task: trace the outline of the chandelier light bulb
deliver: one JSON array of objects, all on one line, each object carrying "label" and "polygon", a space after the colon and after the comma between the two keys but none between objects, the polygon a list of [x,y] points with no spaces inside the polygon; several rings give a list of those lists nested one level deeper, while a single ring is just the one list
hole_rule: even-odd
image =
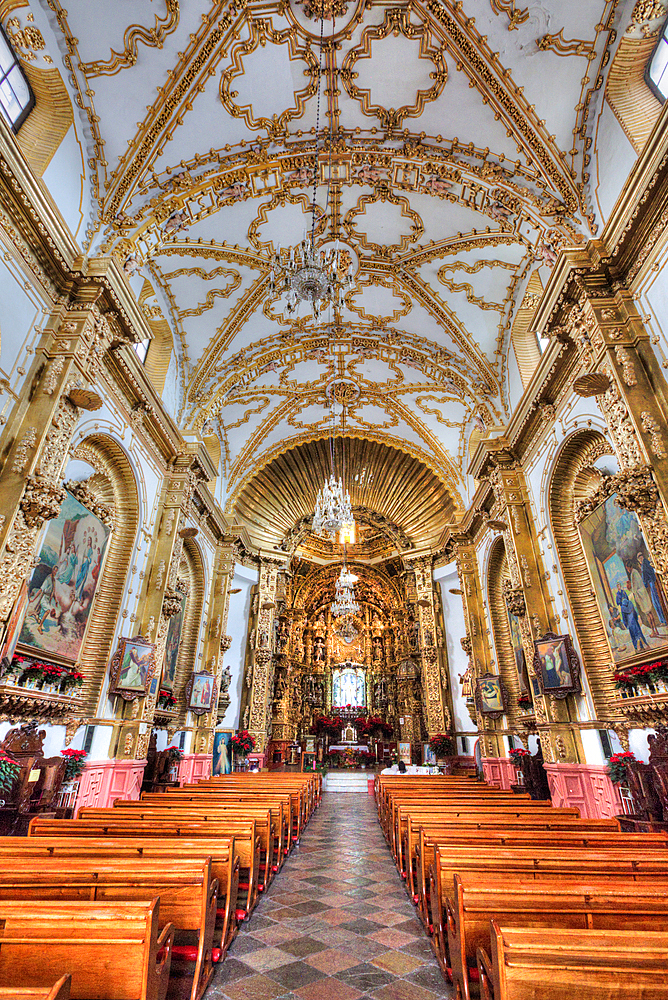
[{"label": "chandelier light bulb", "polygon": [[313,522],[313,531],[322,537],[328,536],[333,542],[341,528],[354,522],[349,492],[344,492],[342,478],[337,479],[332,475],[317,496]]},{"label": "chandelier light bulb", "polygon": [[331,248],[325,251],[316,248],[311,235],[307,235],[297,247],[290,247],[288,260],[283,254],[280,247],[275,251],[272,262],[269,286],[271,294],[286,294],[286,310],[289,315],[293,315],[302,301],[309,306],[315,320],[319,320],[328,304],[333,303],[338,309],[343,303],[344,286],[348,288],[352,285],[352,266],[348,266],[346,274],[342,277],[338,250]]}]

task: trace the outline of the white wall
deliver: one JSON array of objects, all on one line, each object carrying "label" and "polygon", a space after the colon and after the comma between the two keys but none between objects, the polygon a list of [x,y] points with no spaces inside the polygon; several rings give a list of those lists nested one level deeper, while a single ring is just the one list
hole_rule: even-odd
[{"label": "white wall", "polygon": [[257,570],[237,564],[231,588],[240,592],[231,595],[227,627],[227,632],[232,638],[232,644],[225,656],[225,666],[230,666],[232,678],[229,690],[230,704],[223,719],[222,726],[229,729],[238,727],[248,631],[248,626],[251,603],[251,587],[259,582],[259,574]]},{"label": "white wall", "polygon": [[[466,708],[466,700],[462,697],[459,676],[464,674],[468,666],[468,659],[461,646],[460,641],[466,634],[463,605],[461,595],[449,593],[451,589],[459,591],[460,585],[455,562],[434,570],[433,579],[439,583],[441,591],[446,644],[448,659],[450,686],[454,712],[453,726],[457,735],[466,734],[474,736],[477,732]],[[469,748],[472,753],[473,740],[469,740]]]}]

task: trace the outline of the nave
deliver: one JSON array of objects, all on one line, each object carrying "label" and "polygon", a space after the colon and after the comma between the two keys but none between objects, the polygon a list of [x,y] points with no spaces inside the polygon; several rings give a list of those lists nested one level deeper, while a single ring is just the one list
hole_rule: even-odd
[{"label": "nave", "polygon": [[444,979],[384,842],[373,798],[363,794],[337,794],[324,792],[321,805],[297,846],[248,923],[243,924],[223,964],[217,969],[205,1000],[361,1000],[432,1000],[436,997],[454,997],[454,993]]}]

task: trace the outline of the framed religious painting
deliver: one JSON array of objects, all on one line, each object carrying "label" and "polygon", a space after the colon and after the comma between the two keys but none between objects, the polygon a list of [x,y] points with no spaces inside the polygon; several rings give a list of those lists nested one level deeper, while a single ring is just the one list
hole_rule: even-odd
[{"label": "framed religious painting", "polygon": [[76,664],[81,650],[87,625],[100,580],[111,531],[110,527],[67,491],[58,516],[46,523],[36,552],[36,562],[28,583],[28,597],[18,638],[17,648],[28,655],[47,658],[52,661],[68,665]]},{"label": "framed religious painting", "polygon": [[664,655],[668,652],[668,601],[664,582],[655,568],[637,514],[619,506],[615,493],[581,518],[579,529],[591,582],[614,662],[618,664],[631,659],[640,659],[642,654],[649,656]]},{"label": "framed religious painting", "polygon": [[203,715],[210,711],[217,701],[217,684],[214,676],[207,672],[196,672],[191,675],[185,691],[187,709],[196,715]]},{"label": "framed religious painting", "polygon": [[178,658],[187,597],[183,597],[178,614],[172,616],[169,620],[165,650],[165,655],[162,672],[161,689],[173,692],[175,684]]},{"label": "framed religious painting", "polygon": [[476,698],[479,711],[490,718],[498,718],[506,711],[507,699],[505,688],[499,675],[488,673],[478,677],[476,692]]},{"label": "framed religious painting", "polygon": [[212,773],[214,776],[221,775],[226,775],[232,773],[232,758],[231,739],[234,734],[234,729],[224,730],[216,729],[214,732],[214,737],[212,759]]},{"label": "framed religious painting", "polygon": [[130,638],[120,638],[117,649],[112,658],[110,668],[110,693],[118,695],[129,701],[145,696],[156,669],[155,660],[155,645],[140,635]]},{"label": "framed religious painting", "polygon": [[580,664],[578,655],[573,646],[570,634],[558,635],[548,632],[541,638],[534,641],[534,671],[540,679],[542,692],[562,699],[573,693],[578,693],[580,689]]}]

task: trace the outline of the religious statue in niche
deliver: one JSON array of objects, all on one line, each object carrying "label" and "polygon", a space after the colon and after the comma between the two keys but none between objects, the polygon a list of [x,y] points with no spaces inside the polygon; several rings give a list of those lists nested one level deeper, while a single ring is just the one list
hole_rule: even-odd
[{"label": "religious statue in niche", "polygon": [[382,638],[378,637],[374,637],[372,641],[373,645],[372,658],[375,663],[377,663],[383,660],[384,653],[383,646],[383,642]]},{"label": "religious statue in niche", "polygon": [[314,662],[325,662],[325,639],[321,636],[317,636],[314,638],[313,659]]}]

